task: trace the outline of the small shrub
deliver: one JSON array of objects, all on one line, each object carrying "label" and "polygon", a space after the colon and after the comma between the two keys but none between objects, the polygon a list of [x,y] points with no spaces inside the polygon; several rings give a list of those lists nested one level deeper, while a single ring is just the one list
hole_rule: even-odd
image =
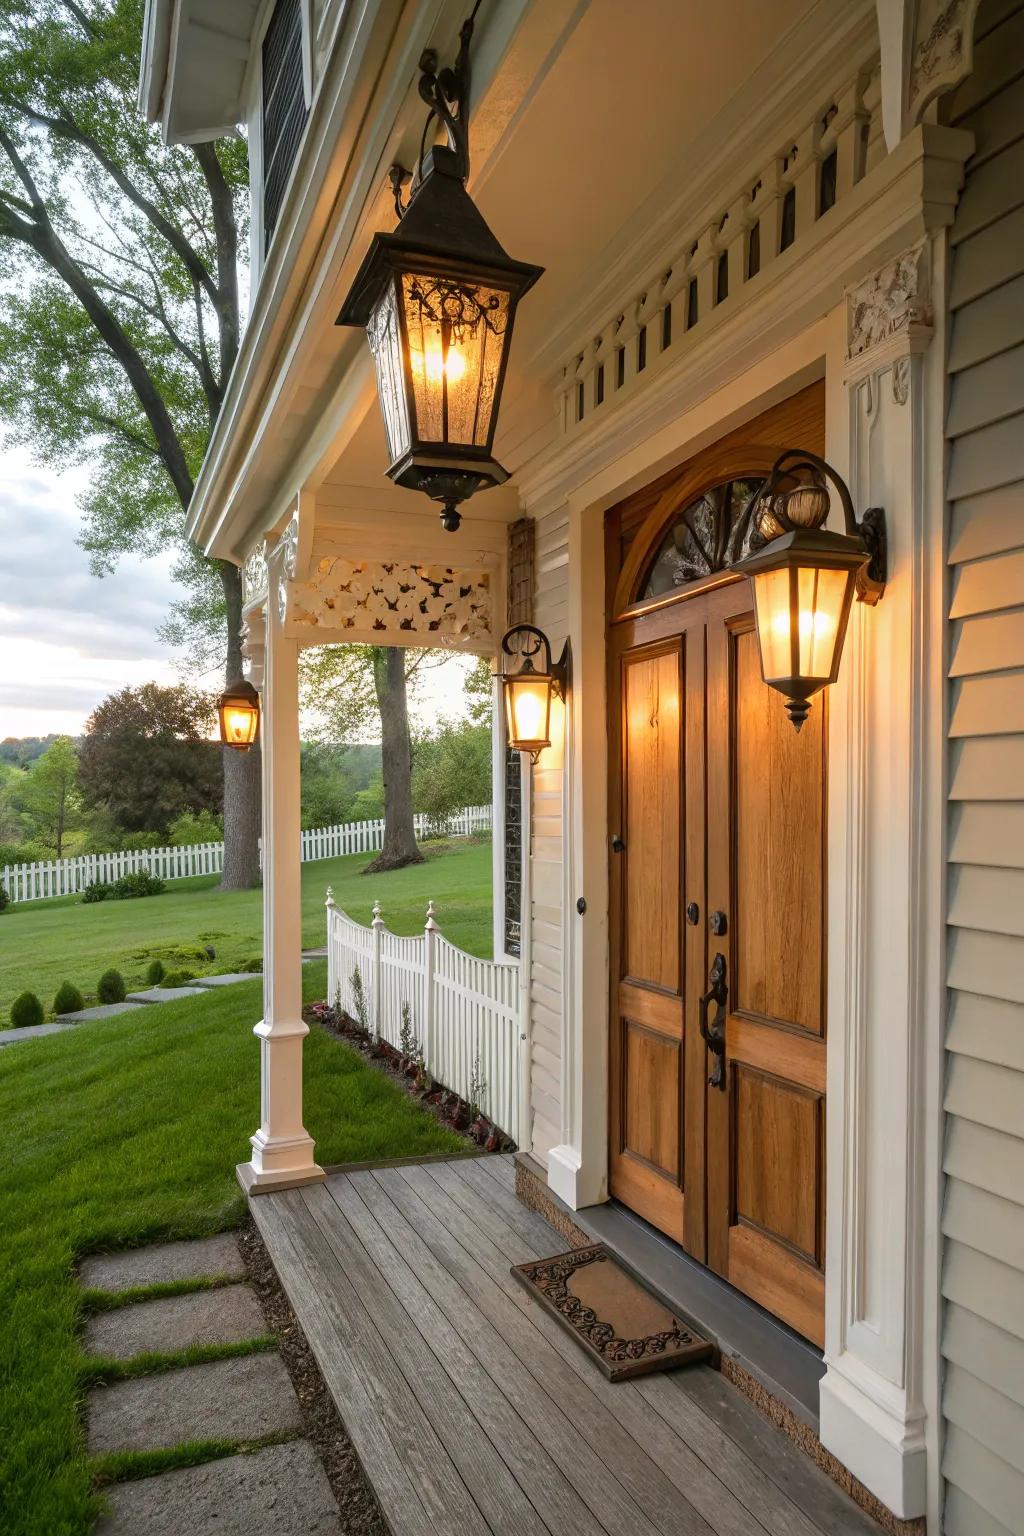
[{"label": "small shrub", "polygon": [[364,985],[359,967],[355,966],[351,976],[351,984],[354,1008],[357,1022],[364,1032],[368,1031],[368,1009]]},{"label": "small shrub", "polygon": [[82,993],[70,981],[64,981],[59,988],[53,1001],[53,1013],[57,1016],[80,1011],[84,1008],[84,999]]},{"label": "small shrub", "polygon": [[412,1025],[410,1004],[404,1000],[401,1010],[401,1023],[399,1049],[402,1057],[414,1062],[419,1054],[419,1042]]},{"label": "small shrub", "polygon": [[240,962],[236,967],[237,973],[261,973],[263,969],[263,964],[261,956],[252,956]]},{"label": "small shrub", "polygon": [[481,1114],[481,1101],[488,1087],[487,1080],[483,1077],[480,1057],[478,1053],[474,1059],[471,1075],[469,1091],[469,1103],[471,1116],[475,1119],[479,1118]]},{"label": "small shrub", "polygon": [[110,894],[114,900],[133,899],[158,895],[166,892],[166,883],[144,869],[118,878],[111,887]]},{"label": "small shrub", "polygon": [[162,981],[166,973],[163,962],[158,958],[154,958],[149,964],[146,971],[145,976],[146,981],[149,986],[158,986]]},{"label": "small shrub", "polygon": [[126,989],[123,977],[119,971],[114,968],[110,968],[100,977],[97,988],[98,1001],[102,1004],[112,1004],[124,1001],[126,996]]},{"label": "small shrub", "polygon": [[169,824],[166,841],[172,846],[188,846],[223,841],[223,820],[209,811],[205,810],[198,812],[183,812]]},{"label": "small shrub", "polygon": [[33,1027],[44,1023],[44,1012],[42,1003],[32,991],[25,991],[17,997],[12,1005],[10,1014],[12,1026],[16,1028]]},{"label": "small shrub", "polygon": [[88,904],[105,901],[111,895],[111,888],[109,884],[102,882],[93,882],[82,891],[82,901]]},{"label": "small shrub", "polygon": [[163,988],[174,988],[184,986],[192,982],[195,978],[195,973],[188,970],[178,970],[166,973],[160,983]]},{"label": "small shrub", "polygon": [[11,899],[7,890],[4,884],[0,881],[0,913],[6,910],[11,903]]}]

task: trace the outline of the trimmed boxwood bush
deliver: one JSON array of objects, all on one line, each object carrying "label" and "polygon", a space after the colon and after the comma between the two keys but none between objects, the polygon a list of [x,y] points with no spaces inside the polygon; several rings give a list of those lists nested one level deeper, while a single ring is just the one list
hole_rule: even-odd
[{"label": "trimmed boxwood bush", "polygon": [[44,1011],[42,1003],[36,994],[26,990],[16,998],[11,1008],[11,1023],[14,1028],[23,1028],[36,1026],[44,1023]]},{"label": "trimmed boxwood bush", "polygon": [[158,895],[165,893],[166,883],[145,870],[138,871],[121,877],[113,883],[110,893],[115,900],[131,899]]},{"label": "trimmed boxwood bush", "polygon": [[111,888],[109,884],[102,882],[94,882],[83,888],[82,899],[84,903],[90,904],[106,900],[111,895]]},{"label": "trimmed boxwood bush", "polygon": [[53,1011],[56,1016],[81,1011],[84,1007],[84,999],[82,993],[70,981],[64,981],[56,993],[53,1004]]},{"label": "trimmed boxwood bush", "polygon": [[180,970],[167,973],[160,984],[165,988],[171,988],[184,986],[192,982],[195,978],[195,973],[188,970]]},{"label": "trimmed boxwood bush", "polygon": [[126,989],[123,977],[119,971],[114,968],[109,968],[100,978],[97,988],[97,996],[101,1004],[112,1004],[124,1001],[126,997]]},{"label": "trimmed boxwood bush", "polygon": [[7,890],[4,884],[0,881],[0,912],[4,912],[11,903],[11,899]]},{"label": "trimmed boxwood bush", "polygon": [[158,986],[164,978],[165,974],[165,968],[163,962],[158,958],[154,958],[147,967],[146,976],[146,981],[149,986]]}]

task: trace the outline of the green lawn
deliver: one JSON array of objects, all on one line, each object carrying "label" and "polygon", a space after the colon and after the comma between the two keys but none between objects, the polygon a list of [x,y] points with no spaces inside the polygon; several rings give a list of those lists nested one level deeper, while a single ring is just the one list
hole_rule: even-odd
[{"label": "green lawn", "polygon": [[[72,1266],[85,1252],[210,1233],[239,1224],[244,1209],[233,1166],[246,1159],[258,1112],[258,1050],[250,1029],[260,1013],[260,983],[256,979],[218,994],[143,1010],[0,1050],[0,1113],[5,1149],[0,1194],[0,1527],[9,1536],[84,1536],[98,1509],[94,1467],[85,1454],[81,1416],[84,1382],[78,1337],[82,1314]],[[349,1048],[314,1029],[306,1041],[306,1120],[322,1163],[464,1149],[464,1145]],[[307,999],[325,995],[325,964],[319,961],[304,970]],[[161,902],[125,903],[137,923]],[[476,849],[439,867],[465,868],[481,858]]]},{"label": "green lawn", "polygon": [[[130,988],[143,984],[148,961],[159,956],[168,971],[185,969],[199,975],[236,970],[261,955],[261,892],[220,892],[216,876],[168,882],[166,894],[154,898],[87,905],[77,898],[15,904],[0,916],[0,1028],[6,1027],[11,1000],[26,988],[37,992],[48,1011],[58,986],[67,978],[91,1001],[100,974],[112,965],[122,971]],[[492,953],[491,842],[458,842],[428,846],[426,863],[381,875],[363,876],[371,854],[307,863],[302,866],[303,944],[309,948],[325,943],[324,892],[331,885],[338,903],[356,920],[369,922],[373,900],[380,899],[388,926],[406,935],[422,928],[428,898],[434,899],[443,933],[468,951],[488,958]],[[216,951],[213,961],[204,955],[207,944]]]}]

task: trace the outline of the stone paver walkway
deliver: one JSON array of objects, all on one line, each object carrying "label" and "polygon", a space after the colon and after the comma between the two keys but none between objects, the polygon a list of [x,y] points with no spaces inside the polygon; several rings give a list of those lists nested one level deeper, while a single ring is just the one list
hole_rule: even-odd
[{"label": "stone paver walkway", "polygon": [[[0,1030],[0,1048],[31,1038],[53,1034],[67,1030],[76,1024],[113,1016],[145,1006],[163,1003],[187,997],[202,995],[210,990],[253,980],[262,973],[256,972],[222,974],[197,978],[193,983],[176,988],[154,987],[127,993],[125,1002],[96,1006],[62,1015],[49,1023],[17,1029]],[[326,949],[314,953],[326,955]]]},{"label": "stone paver walkway", "polygon": [[[202,1464],[120,1483],[106,1492],[110,1508],[95,1529],[100,1536],[255,1536],[271,1527],[276,1536],[339,1536],[338,1506],[316,1450],[299,1436],[302,1425],[300,1406],[286,1368],[276,1351],[261,1352],[157,1371],[94,1387],[86,1398],[87,1442],[90,1454],[171,1449],[195,1441],[236,1442],[248,1449]],[[150,1285],[184,1281],[231,1280],[218,1286],[133,1302],[94,1314],[86,1324],[84,1345],[90,1356],[128,1360],[145,1352],[173,1356],[194,1345],[257,1341],[268,1334],[263,1312],[247,1283],[239,1246],[231,1233],[189,1242],[172,1242],[117,1254],[94,1255],[83,1260],[78,1275],[83,1286],[115,1295]],[[284,1443],[251,1447],[253,1442],[284,1436]]]},{"label": "stone paver walkway", "polygon": [[338,1536],[338,1509],[319,1458],[308,1442],[298,1441],[167,1473],[114,1487],[109,1493],[111,1511],[95,1526],[94,1536],[195,1536],[214,1531],[219,1536],[265,1536],[269,1530],[276,1536]]}]

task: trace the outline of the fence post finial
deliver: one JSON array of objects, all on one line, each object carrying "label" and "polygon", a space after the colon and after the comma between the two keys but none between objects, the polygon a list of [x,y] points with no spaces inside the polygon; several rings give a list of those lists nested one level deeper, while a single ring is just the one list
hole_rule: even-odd
[{"label": "fence post finial", "polygon": [[329,909],[334,909],[336,905],[332,887],[328,886],[326,889],[326,893],[325,906]]},{"label": "fence post finial", "polygon": [[438,925],[436,921],[436,914],[433,900],[431,898],[428,902],[425,927],[427,931],[438,931]]},{"label": "fence post finial", "polygon": [[382,914],[382,909],[379,901],[375,900],[373,904],[372,913],[372,926],[376,928],[385,926]]}]

